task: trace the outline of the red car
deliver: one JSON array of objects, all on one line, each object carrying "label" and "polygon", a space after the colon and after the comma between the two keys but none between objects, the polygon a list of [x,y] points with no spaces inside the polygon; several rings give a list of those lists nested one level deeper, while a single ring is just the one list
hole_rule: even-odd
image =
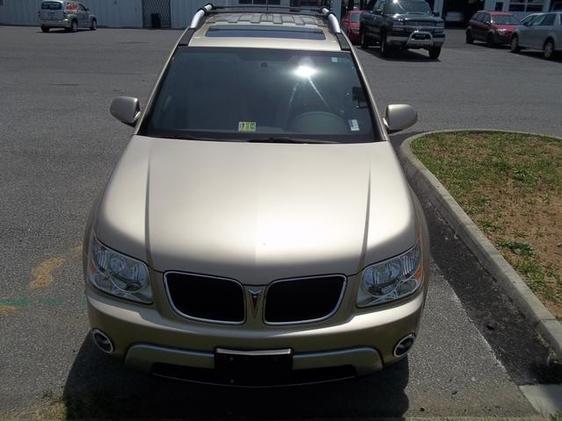
[{"label": "red car", "polygon": [[360,44],[360,16],[362,12],[361,10],[350,10],[344,17],[341,22],[342,29],[346,34],[350,40],[354,44]]},{"label": "red car", "polygon": [[506,44],[510,43],[512,34],[521,22],[511,14],[506,12],[488,11],[478,11],[471,19],[466,30],[466,43],[471,44],[476,40],[486,42],[487,45],[491,47],[498,45]]}]

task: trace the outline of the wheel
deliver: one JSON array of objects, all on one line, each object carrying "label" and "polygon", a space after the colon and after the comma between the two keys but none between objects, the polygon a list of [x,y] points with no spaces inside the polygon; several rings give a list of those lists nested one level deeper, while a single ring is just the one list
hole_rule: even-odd
[{"label": "wheel", "polygon": [[92,19],[90,27],[90,30],[95,31],[97,28],[97,23],[96,19]]},{"label": "wheel", "polygon": [[42,32],[46,33],[49,32],[50,28],[45,26],[41,26],[41,28]]},{"label": "wheel", "polygon": [[71,32],[77,32],[78,28],[77,21],[73,20],[71,23],[70,33]]},{"label": "wheel", "polygon": [[466,33],[466,43],[469,44],[473,44],[474,40],[472,33],[470,30],[467,30]]},{"label": "wheel", "polygon": [[387,40],[387,36],[386,32],[381,34],[380,49],[380,53],[382,57],[390,57],[392,53],[391,47]]},{"label": "wheel", "polygon": [[362,48],[365,49],[369,48],[369,40],[365,30],[362,30],[360,33],[360,43]]},{"label": "wheel", "polygon": [[548,39],[545,43],[543,47],[543,57],[548,60],[553,59],[555,54],[554,45],[554,43],[552,39]]},{"label": "wheel", "polygon": [[434,60],[438,59],[438,58],[440,55],[441,51],[441,47],[433,47],[429,49],[429,57]]},{"label": "wheel", "polygon": [[493,34],[490,33],[487,35],[486,42],[487,47],[491,48],[495,47],[495,42]]},{"label": "wheel", "polygon": [[519,40],[518,42],[518,37],[517,35],[513,35],[511,41],[510,46],[511,52],[516,53],[517,53],[520,51]]}]

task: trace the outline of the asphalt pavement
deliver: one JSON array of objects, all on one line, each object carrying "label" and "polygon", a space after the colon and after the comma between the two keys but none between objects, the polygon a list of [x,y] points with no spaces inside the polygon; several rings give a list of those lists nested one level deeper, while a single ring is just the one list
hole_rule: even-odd
[{"label": "asphalt pavement", "polygon": [[[131,371],[99,353],[89,340],[80,257],[83,228],[89,207],[106,182],[113,167],[127,143],[131,129],[112,118],[107,111],[112,98],[119,95],[139,96],[144,104],[159,70],[179,31],[115,30],[43,33],[32,27],[0,27],[0,333],[0,415],[26,413],[61,401],[70,416],[188,417],[221,418],[228,416],[263,418],[413,416],[532,416],[536,414],[517,386],[524,384],[557,380],[546,365],[547,352],[526,323],[422,197],[432,230],[433,277],[419,340],[408,360],[374,376],[353,381],[312,387],[252,391],[198,386],[156,379]],[[412,103],[420,113],[420,121],[413,131],[459,127],[486,127],[520,129],[562,135],[559,123],[562,66],[560,62],[547,62],[534,55],[512,56],[508,51],[461,44],[458,31],[453,31],[438,63],[426,59],[422,53],[411,52],[392,60],[381,60],[376,48],[359,53],[380,107],[393,102]]]}]

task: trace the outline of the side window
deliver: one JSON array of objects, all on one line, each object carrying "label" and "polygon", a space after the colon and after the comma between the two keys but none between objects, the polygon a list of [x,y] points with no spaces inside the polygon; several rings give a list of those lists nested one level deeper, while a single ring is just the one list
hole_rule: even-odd
[{"label": "side window", "polygon": [[370,0],[367,5],[366,8],[366,10],[373,10],[375,9],[376,1],[377,0]]},{"label": "side window", "polygon": [[86,11],[86,9],[84,5],[80,3],[79,4],[79,10],[82,11]]},{"label": "side window", "polygon": [[554,14],[547,14],[544,18],[542,24],[544,26],[550,26],[554,25],[554,23],[556,15]]},{"label": "side window", "polygon": [[539,15],[532,20],[529,25],[530,26],[535,27],[533,26],[538,26],[542,25],[546,15]]},{"label": "side window", "polygon": [[489,14],[485,13],[484,15],[483,13],[483,20],[482,18],[483,23],[487,24],[491,24],[491,16]]},{"label": "side window", "polygon": [[473,19],[474,21],[479,22],[481,21],[481,16],[483,15],[479,12],[478,12],[474,15]]},{"label": "side window", "polygon": [[381,0],[379,0],[375,5],[375,6],[374,10],[382,12],[384,8],[385,2]]}]

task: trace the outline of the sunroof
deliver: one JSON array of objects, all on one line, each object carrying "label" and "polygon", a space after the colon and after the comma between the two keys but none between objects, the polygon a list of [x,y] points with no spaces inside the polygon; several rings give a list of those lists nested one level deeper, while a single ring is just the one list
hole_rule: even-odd
[{"label": "sunroof", "polygon": [[206,33],[206,37],[238,37],[261,38],[303,39],[310,40],[325,40],[325,35],[321,30],[312,28],[294,27],[285,27],[258,25],[237,25],[217,25],[210,27]]}]

